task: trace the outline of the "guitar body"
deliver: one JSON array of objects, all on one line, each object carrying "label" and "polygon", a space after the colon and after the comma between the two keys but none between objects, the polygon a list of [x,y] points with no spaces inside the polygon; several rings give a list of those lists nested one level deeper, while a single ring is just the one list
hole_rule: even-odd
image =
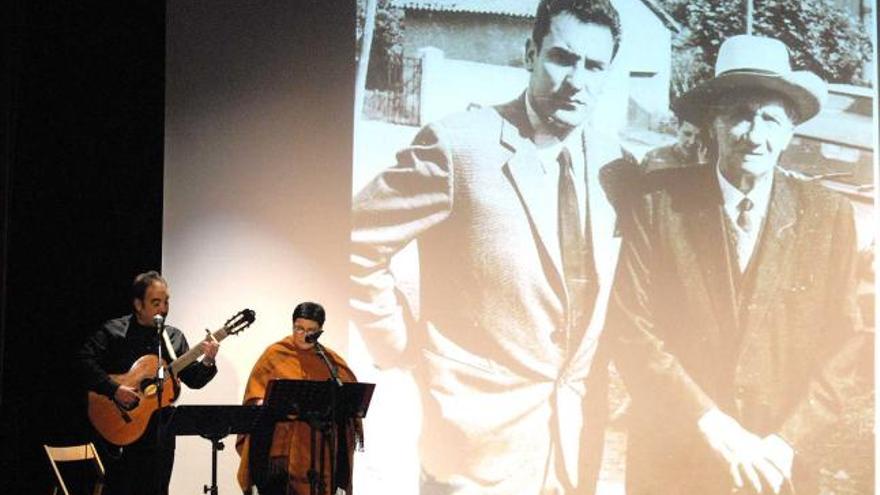
[{"label": "guitar body", "polygon": [[[176,377],[178,373],[197,360],[202,354],[201,346],[196,345],[177,358],[168,366],[155,355],[145,355],[138,359],[126,374],[110,375],[117,383],[131,387],[138,392],[139,400],[135,406],[125,409],[110,398],[91,391],[88,395],[88,416],[93,426],[103,438],[116,445],[123,446],[131,444],[140,438],[146,430],[152,415],[158,408],[158,389],[155,377],[160,364],[166,369],[161,403],[163,407],[171,405],[178,397],[180,392],[180,385]],[[229,318],[221,328],[207,336],[206,340],[221,341],[230,335],[236,335],[251,325],[255,319],[255,312],[245,308]]]},{"label": "guitar body", "polygon": [[[113,380],[120,384],[134,388],[140,396],[139,402],[132,408],[127,410],[106,396],[93,392],[88,393],[88,415],[92,424],[103,438],[116,445],[128,445],[139,439],[145,431],[152,415],[159,407],[157,398],[158,386],[155,378],[161,362],[157,355],[145,355],[138,359],[126,374],[110,375]],[[162,393],[162,407],[170,405],[179,397],[180,387],[177,379],[171,380],[167,368]],[[163,359],[162,366],[166,366]]]}]

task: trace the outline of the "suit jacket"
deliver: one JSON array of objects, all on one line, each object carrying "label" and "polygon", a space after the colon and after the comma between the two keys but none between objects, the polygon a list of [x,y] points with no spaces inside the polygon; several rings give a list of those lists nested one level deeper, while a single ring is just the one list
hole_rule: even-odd
[{"label": "suit jacket", "polygon": [[[566,493],[590,493],[600,460],[605,406],[604,366],[595,362],[598,337],[602,329],[619,246],[619,237],[595,242],[608,261],[598,266],[599,292],[593,316],[581,342],[566,350],[552,342],[551,333],[565,325],[567,302],[557,235],[557,170],[548,170],[538,161],[522,97],[505,105],[455,115],[421,129],[411,146],[397,154],[397,165],[383,172],[356,196],[353,209],[352,256],[355,318],[371,352],[380,365],[399,365],[401,355],[413,358],[423,401],[421,465],[429,476],[459,488],[457,492],[490,494],[541,493],[549,466],[564,465]],[[587,167],[600,168],[602,184],[620,184],[619,176],[637,168],[614,139],[588,130],[584,135]],[[414,239],[418,243],[420,291],[417,320],[401,297],[389,266],[391,257]],[[614,213],[592,216],[592,222],[615,222]],[[589,381],[591,366],[598,371]]]},{"label": "suit jacket", "polygon": [[[715,406],[761,437],[775,432],[794,447],[797,460],[809,459],[819,434],[836,420],[843,400],[857,383],[855,362],[864,335],[856,334],[855,275],[856,242],[851,204],[817,185],[776,172],[767,216],[747,272],[739,274],[714,167],[663,170],[647,176],[645,200],[623,220],[624,238],[608,324],[616,362],[633,397],[627,479],[627,494],[727,493],[730,478],[696,432],[697,419]],[[805,477],[794,479],[798,493],[809,493],[811,488]]]}]

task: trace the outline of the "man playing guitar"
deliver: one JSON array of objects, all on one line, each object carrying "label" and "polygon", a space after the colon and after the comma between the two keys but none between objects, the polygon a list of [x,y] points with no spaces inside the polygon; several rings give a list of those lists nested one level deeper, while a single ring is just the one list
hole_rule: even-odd
[{"label": "man playing guitar", "polygon": [[[117,414],[127,422],[132,422],[132,416],[142,401],[158,401],[155,386],[120,383],[119,375],[128,372],[132,374],[143,356],[147,356],[155,363],[161,341],[161,359],[168,364],[189,350],[187,341],[180,329],[164,325],[164,318],[168,315],[170,294],[167,282],[155,271],[149,271],[135,276],[132,288],[133,314],[107,321],[87,338],[78,355],[85,386],[91,391],[113,400],[118,408]],[[110,442],[103,442],[110,452],[107,464],[105,495],[167,495],[173,463],[175,443],[173,435],[158,435],[157,430],[157,416],[150,412],[149,421],[144,432],[131,442],[119,447]],[[210,336],[198,344],[203,357],[178,371],[175,377],[191,388],[202,388],[216,375],[215,358],[219,349],[219,342]],[[172,379],[165,384],[170,388],[178,386],[176,380]]]}]

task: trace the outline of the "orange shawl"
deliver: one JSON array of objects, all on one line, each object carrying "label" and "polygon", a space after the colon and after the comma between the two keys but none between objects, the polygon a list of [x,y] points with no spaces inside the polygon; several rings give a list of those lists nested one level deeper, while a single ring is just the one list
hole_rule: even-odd
[{"label": "orange shawl", "polygon": [[[269,346],[255,364],[248,380],[243,399],[244,404],[258,403],[264,398],[268,382],[273,379],[291,379],[326,380],[331,377],[323,360],[312,350],[303,351],[295,347],[293,336],[289,336]],[[289,483],[293,493],[308,493],[309,486],[307,474],[310,464],[310,426],[306,423],[301,421],[277,422],[273,435],[269,455],[270,459],[287,458],[287,472],[289,476]],[[245,492],[254,484],[249,468],[249,456],[250,444],[248,435],[239,435],[236,446],[241,458],[238,474],[238,483]],[[357,378],[341,357],[330,349],[325,348],[328,358],[338,367],[340,379],[345,382],[354,382]],[[353,454],[356,432],[351,428],[347,428],[346,436],[349,461],[348,465],[352,466]],[[325,478],[328,487],[333,487],[327,471]],[[324,462],[329,466],[330,456],[328,451]],[[358,420],[355,428],[359,429],[360,425]],[[350,486],[346,492],[351,493]]]}]

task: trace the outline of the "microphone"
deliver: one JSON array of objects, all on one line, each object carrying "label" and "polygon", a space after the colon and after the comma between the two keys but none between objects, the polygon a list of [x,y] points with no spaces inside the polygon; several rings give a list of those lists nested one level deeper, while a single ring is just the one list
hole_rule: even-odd
[{"label": "microphone", "polygon": [[164,324],[164,317],[160,314],[158,314],[153,317],[153,321],[155,326],[160,333],[163,330]]},{"label": "microphone", "polygon": [[305,337],[305,341],[308,343],[313,344],[317,343],[317,342],[319,338],[324,332],[323,330],[318,330],[309,334]]},{"label": "microphone", "polygon": [[162,386],[165,376],[165,367],[161,365],[162,347],[162,340],[161,336],[164,328],[164,316],[158,314],[153,317],[153,321],[157,331],[157,337],[159,341],[158,346],[158,355],[160,358],[160,366],[158,367],[156,376],[159,381],[159,400],[161,403]]}]

